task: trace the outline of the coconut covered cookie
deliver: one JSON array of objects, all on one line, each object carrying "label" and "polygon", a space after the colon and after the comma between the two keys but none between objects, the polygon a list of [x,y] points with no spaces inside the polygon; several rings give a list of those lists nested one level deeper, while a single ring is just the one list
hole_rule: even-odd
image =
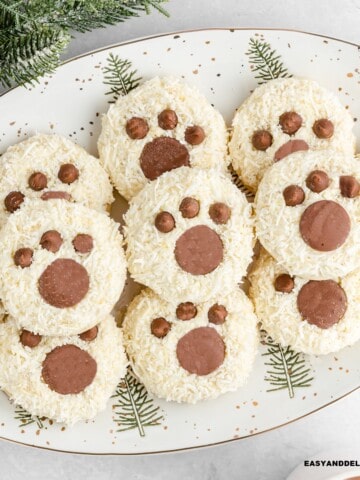
[{"label": "coconut covered cookie", "polygon": [[133,300],[129,307],[123,324],[124,342],[133,370],[150,392],[169,401],[194,403],[198,401],[216,397],[223,393],[236,390],[244,384],[251,371],[258,347],[257,319],[254,314],[252,304],[241,290],[237,289],[227,296],[219,295],[202,304],[195,303],[187,300],[180,303],[167,303],[147,288]]},{"label": "coconut covered cookie", "polygon": [[329,152],[300,152],[275,164],[266,172],[258,190],[255,200],[257,234],[261,243],[271,255],[293,275],[297,275],[316,280],[325,279],[337,279],[360,267],[360,165],[358,160]]},{"label": "coconut covered cookie", "polygon": [[322,280],[304,279],[297,276],[292,276],[269,255],[263,250],[250,275],[250,294],[254,303],[256,313],[264,328],[274,341],[279,343],[283,346],[290,346],[295,350],[310,354],[326,354],[340,350],[346,346],[354,344],[360,337],[360,269],[336,281],[330,279]]},{"label": "coconut covered cookie", "polygon": [[233,120],[233,132],[229,147],[232,164],[246,186],[255,192],[262,177],[269,166],[296,151],[317,150],[332,150],[337,154],[353,155],[355,150],[355,138],[352,132],[353,120],[351,116],[333,93],[322,87],[312,80],[301,78],[274,79],[255,89],[251,96],[243,103],[237,111]]},{"label": "coconut covered cookie", "polygon": [[39,134],[11,147],[2,155],[0,165],[0,227],[5,223],[9,215],[20,208],[25,198],[38,198],[44,200],[60,198],[73,202],[80,203],[100,211],[107,209],[113,201],[112,188],[109,178],[97,159],[88,154],[83,148],[60,136]]},{"label": "coconut covered cookie", "polygon": [[113,317],[109,315],[97,325],[79,335],[60,337],[49,337],[37,335],[29,331],[19,329],[13,318],[9,317],[0,326],[0,359],[1,363],[0,386],[16,404],[20,405],[34,415],[44,416],[59,422],[72,424],[78,421],[92,419],[100,411],[105,409],[107,402],[121,377],[125,375],[127,363],[121,332],[116,325]]},{"label": "coconut covered cookie", "polygon": [[73,204],[63,200],[47,202],[26,199],[22,208],[11,216],[0,233],[0,261],[1,295],[5,308],[16,320],[20,327],[42,335],[68,335],[80,333],[94,326],[99,320],[110,312],[122,292],[125,280],[126,265],[122,245],[122,238],[118,230],[118,224],[104,214],[87,208],[79,204]]},{"label": "coconut covered cookie", "polygon": [[195,301],[203,301],[219,293],[229,293],[243,277],[252,257],[253,233],[253,224],[251,207],[244,196],[228,178],[213,170],[189,169],[185,167],[166,173],[146,186],[130,203],[130,207],[125,216],[126,225],[124,229],[127,246],[128,269],[136,281],[148,286],[165,299],[172,301],[177,298],[191,297]]},{"label": "coconut covered cookie", "polygon": [[132,91],[127,95],[119,98],[102,119],[102,130],[98,143],[100,159],[120,194],[129,199],[141,190],[146,183],[159,177],[162,173],[183,166],[192,166],[225,170],[227,166],[227,133],[223,118],[197,90],[172,77],[155,77]]}]

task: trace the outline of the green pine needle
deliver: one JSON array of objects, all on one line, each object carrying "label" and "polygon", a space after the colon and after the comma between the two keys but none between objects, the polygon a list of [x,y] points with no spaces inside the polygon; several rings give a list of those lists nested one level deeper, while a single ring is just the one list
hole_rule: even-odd
[{"label": "green pine needle", "polygon": [[108,103],[113,103],[120,96],[127,95],[130,91],[138,86],[142,78],[137,76],[137,70],[130,70],[132,63],[128,60],[123,60],[117,55],[110,53],[107,59],[107,66],[103,68],[104,80],[104,84],[110,86],[110,90],[106,92],[106,95],[112,95],[112,100]]},{"label": "green pine needle", "polygon": [[117,403],[113,405],[115,416],[114,420],[119,427],[117,431],[121,432],[133,429],[137,429],[140,436],[145,436],[145,428],[147,427],[160,425],[163,417],[160,412],[160,407],[155,405],[153,399],[149,396],[145,387],[137,379],[130,368],[116,389],[115,394],[111,397],[117,399]]},{"label": "green pine needle", "polygon": [[15,416],[14,418],[20,422],[18,426],[21,427],[25,427],[36,423],[37,427],[40,429],[44,428],[44,426],[43,422],[44,418],[40,418],[37,416],[33,415],[24,409],[20,406],[17,406],[15,410]]},{"label": "green pine needle", "polygon": [[59,57],[68,44],[71,38],[71,31],[84,32],[122,22],[132,17],[137,17],[142,13],[150,14],[152,8],[169,17],[169,13],[161,5],[169,0],[21,0],[0,0],[0,83],[8,87],[14,83],[22,85],[36,81],[46,73],[51,73],[59,64]]},{"label": "green pine needle", "polygon": [[262,343],[268,347],[268,351],[262,355],[269,358],[265,364],[268,368],[265,380],[273,387],[266,391],[274,391],[287,389],[290,398],[294,397],[296,388],[310,387],[313,379],[311,375],[311,368],[307,366],[305,357],[300,352],[295,352],[289,347],[284,348],[280,344],[276,344],[270,337],[266,337],[265,332],[262,332],[265,337]]},{"label": "green pine needle", "polygon": [[253,68],[252,71],[256,73],[255,77],[260,85],[270,80],[278,78],[289,78],[291,76],[281,60],[281,56],[277,54],[276,50],[272,49],[270,44],[253,38],[251,38],[249,44],[249,49],[245,54],[249,56],[249,61]]}]

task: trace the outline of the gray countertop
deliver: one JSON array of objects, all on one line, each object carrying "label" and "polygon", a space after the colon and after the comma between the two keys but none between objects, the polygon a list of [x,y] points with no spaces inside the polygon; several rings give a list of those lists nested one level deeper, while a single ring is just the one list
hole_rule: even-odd
[{"label": "gray countertop", "polygon": [[[72,479],[81,480],[129,478],[138,480],[181,480],[185,479],[208,480],[216,479],[283,480],[297,464],[322,451],[347,447],[360,451],[360,411],[359,406],[360,390],[318,412],[291,424],[270,432],[226,445],[175,454],[147,457],[118,457],[72,455],[38,450],[6,442],[0,442],[1,478],[10,480],[25,479]],[[360,44],[360,0],[317,0],[288,1],[224,0],[171,0],[167,7],[171,15],[170,20],[154,12],[150,17],[143,16],[115,26],[76,36],[63,58],[69,58],[96,48],[138,37],[178,30],[211,27],[267,27],[295,29],[328,35]]]}]

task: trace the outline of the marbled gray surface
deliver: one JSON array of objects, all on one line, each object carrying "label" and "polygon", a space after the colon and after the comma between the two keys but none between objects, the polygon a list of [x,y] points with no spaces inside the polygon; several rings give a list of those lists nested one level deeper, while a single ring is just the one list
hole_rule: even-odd
[{"label": "marbled gray surface", "polygon": [[[220,479],[273,480],[283,480],[297,464],[321,451],[354,446],[360,451],[360,393],[359,391],[338,402],[297,422],[265,434],[217,447],[182,453],[148,457],[103,457],[62,454],[34,449],[0,441],[0,478],[10,480],[25,479],[29,480],[54,479],[100,480],[125,478],[131,480],[216,480]],[[297,29],[332,36],[360,44],[360,0],[275,0],[170,0],[167,8],[171,15],[170,20],[154,12],[150,17],[144,16],[116,26],[83,34],[78,33],[63,58],[69,58],[96,48],[143,36],[184,29],[215,27],[268,27]]]}]

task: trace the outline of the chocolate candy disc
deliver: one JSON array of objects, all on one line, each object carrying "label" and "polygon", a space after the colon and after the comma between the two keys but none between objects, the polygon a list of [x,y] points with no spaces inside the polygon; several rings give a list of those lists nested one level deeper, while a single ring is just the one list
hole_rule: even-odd
[{"label": "chocolate candy disc", "polygon": [[275,153],[274,158],[275,161],[278,161],[284,158],[289,155],[298,151],[305,151],[309,149],[309,147],[307,143],[303,140],[297,139],[293,140],[291,140],[282,145]]},{"label": "chocolate candy disc", "polygon": [[324,280],[322,281],[310,281],[303,285],[298,294],[297,303],[298,309],[303,319],[309,323],[315,325],[320,328],[325,329],[329,328],[340,321],[343,317],[347,308],[347,300],[345,292],[339,284],[332,280]]},{"label": "chocolate candy disc", "polygon": [[58,308],[65,308],[72,307],[79,303],[86,295],[89,289],[89,276],[86,269],[82,265],[71,259],[57,259],[46,268],[40,277],[38,283],[39,292],[43,299],[49,304]]},{"label": "chocolate candy disc", "polygon": [[166,137],[158,137],[145,145],[140,156],[140,165],[145,177],[153,181],[165,172],[184,166],[190,166],[189,159],[189,154],[187,148],[174,138]]},{"label": "chocolate candy disc", "polygon": [[177,262],[182,269],[187,272],[194,275],[204,275],[211,272],[216,269],[223,259],[223,245],[219,236],[215,231],[208,227],[203,225],[199,225],[191,228],[184,232],[177,240],[175,248],[175,257]]},{"label": "chocolate candy disc", "polygon": [[87,352],[74,345],[67,344],[56,348],[47,354],[43,363],[42,374],[42,378],[51,390],[63,395],[72,394],[77,394],[81,392],[94,381],[97,370],[97,363]]},{"label": "chocolate candy disc", "polygon": [[223,340],[214,328],[208,327],[200,327],[190,331],[181,338],[178,342],[176,350],[177,357],[181,367],[189,372],[200,376],[209,374],[217,369],[223,363],[225,356],[225,345]]},{"label": "chocolate candy disc", "polygon": [[349,216],[345,209],[336,202],[327,200],[324,200],[311,204],[303,213],[300,220],[300,232],[304,241],[312,248],[319,251],[331,251],[340,247],[346,240],[350,232],[351,224]]}]

